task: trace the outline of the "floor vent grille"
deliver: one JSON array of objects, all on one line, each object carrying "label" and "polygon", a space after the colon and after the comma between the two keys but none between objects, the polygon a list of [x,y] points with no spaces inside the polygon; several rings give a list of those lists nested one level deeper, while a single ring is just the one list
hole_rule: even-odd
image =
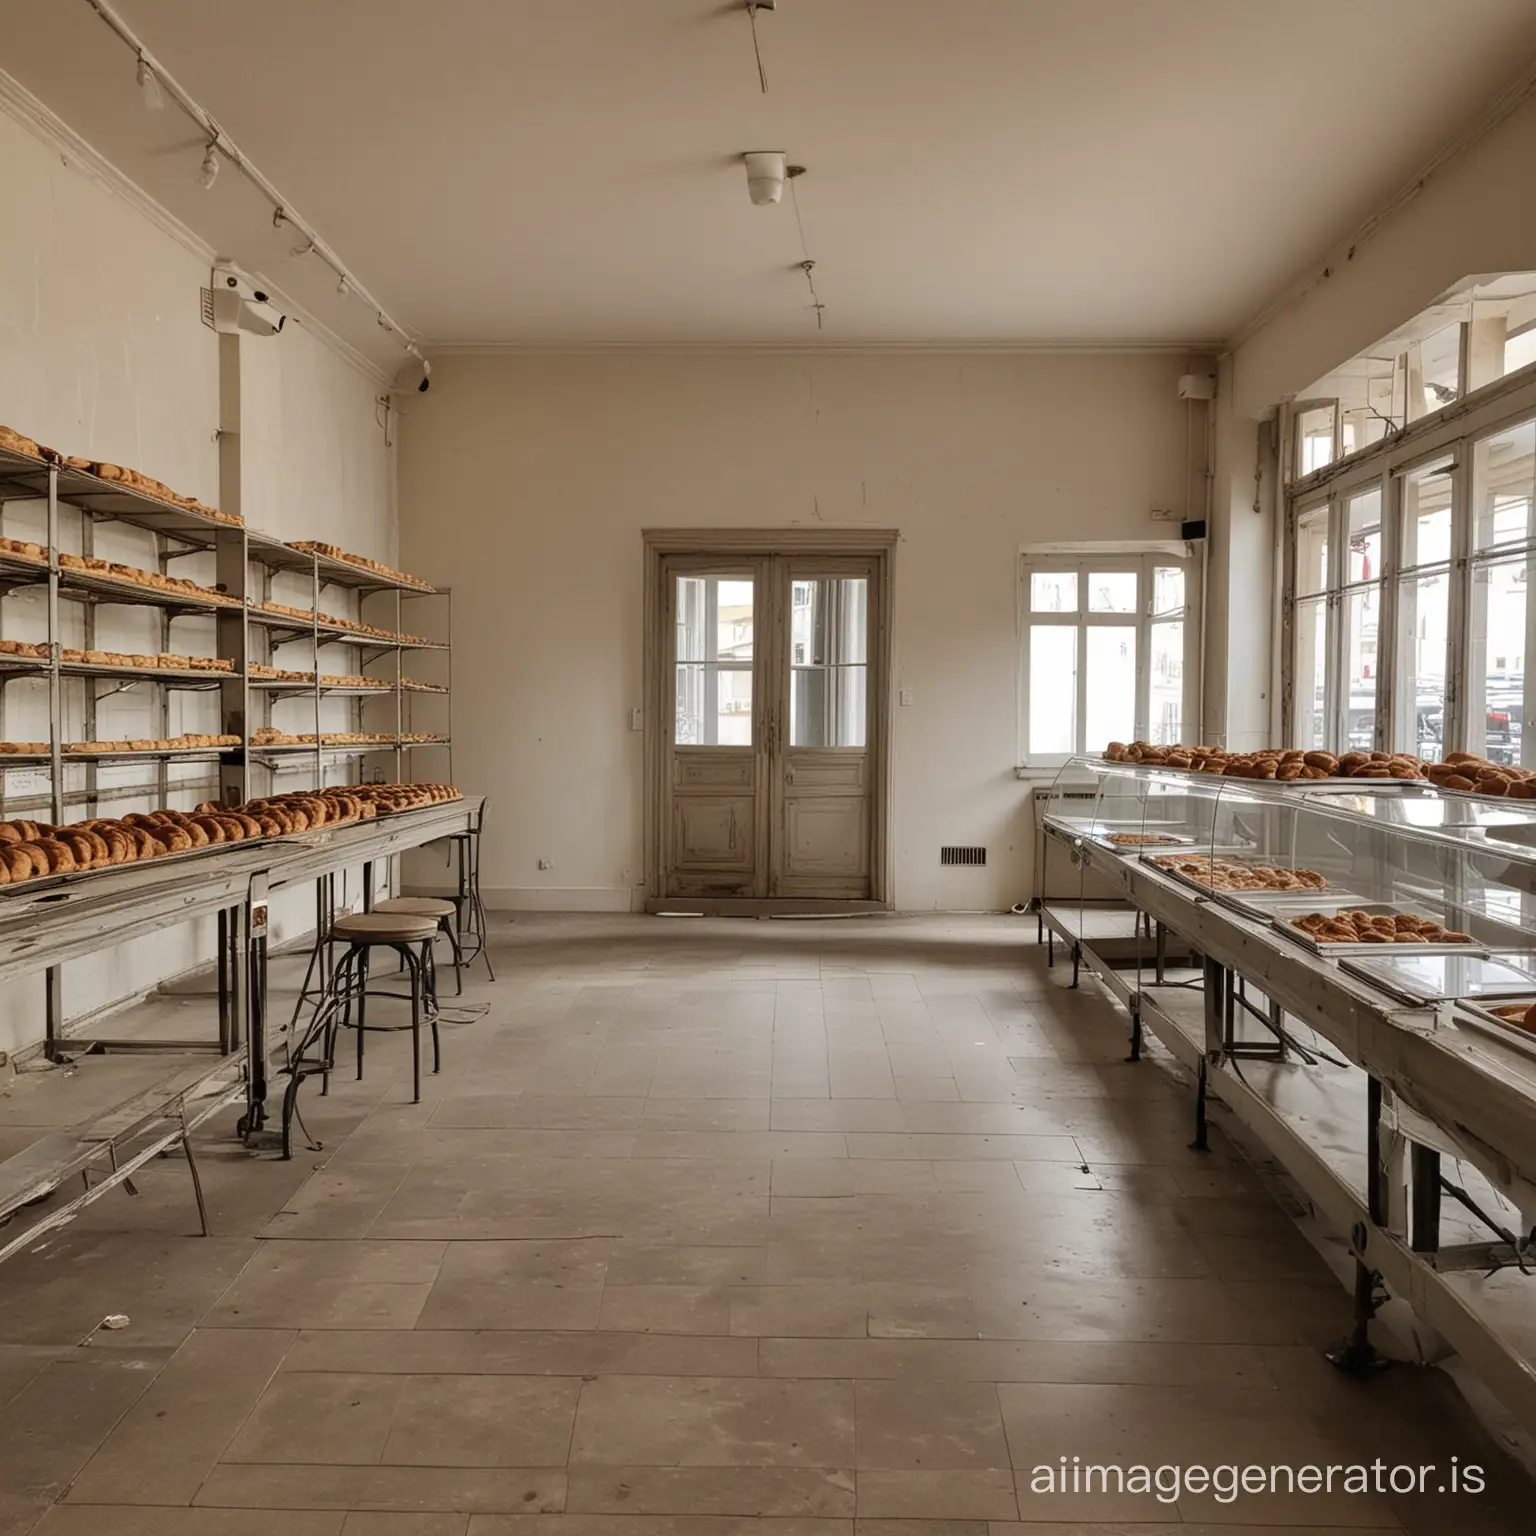
[{"label": "floor vent grille", "polygon": [[944,866],[958,866],[981,867],[986,865],[986,847],[945,846],[940,849],[940,863]]}]

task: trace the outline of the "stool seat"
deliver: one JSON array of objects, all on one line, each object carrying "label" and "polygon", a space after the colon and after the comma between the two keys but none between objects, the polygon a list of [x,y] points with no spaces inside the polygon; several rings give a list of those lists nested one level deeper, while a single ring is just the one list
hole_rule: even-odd
[{"label": "stool seat", "polygon": [[427,897],[403,897],[383,900],[374,903],[373,912],[422,917],[429,917],[434,919],[453,918],[456,914],[455,904],[447,899]]},{"label": "stool seat", "polygon": [[344,915],[335,920],[330,930],[334,939],[360,945],[418,943],[433,940],[438,928],[437,920],[432,917],[375,912]]}]

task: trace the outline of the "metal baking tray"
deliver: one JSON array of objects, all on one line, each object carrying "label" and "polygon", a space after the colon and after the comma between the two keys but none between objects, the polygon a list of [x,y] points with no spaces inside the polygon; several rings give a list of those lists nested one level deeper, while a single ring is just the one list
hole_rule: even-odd
[{"label": "metal baking tray", "polygon": [[[1455,1000],[1457,1008],[1456,1023],[1469,1026],[1536,1059],[1536,1036],[1495,1014],[1478,999],[1459,999]],[[1528,990],[1524,996],[1505,999],[1511,1003],[1522,1003],[1528,1005],[1536,1001],[1536,987]]]},{"label": "metal baking tray", "polygon": [[1299,905],[1310,911],[1328,907],[1357,910],[1370,906],[1369,898],[1330,883],[1315,892],[1316,900],[1312,902],[1307,895],[1293,891],[1224,891],[1213,893],[1221,903],[1247,917],[1263,922],[1269,922],[1278,906],[1294,909]]},{"label": "metal baking tray", "polygon": [[1469,1003],[1479,1000],[1536,995],[1536,974],[1512,962],[1505,953],[1461,953],[1467,946],[1457,946],[1458,953],[1427,953],[1409,946],[1372,946],[1379,954],[1347,957],[1341,962],[1342,969],[1403,1002],[1418,1006],[1454,998]]},{"label": "metal baking tray", "polygon": [[[1375,915],[1396,916],[1401,909],[1389,903],[1360,903],[1342,902],[1326,897],[1319,901],[1302,900],[1291,903],[1278,903],[1270,909],[1270,924],[1285,937],[1320,956],[1337,957],[1348,955],[1384,955],[1389,952],[1411,954],[1487,955],[1488,947],[1477,943],[1461,944],[1387,944],[1360,941],[1328,943],[1293,925],[1291,918],[1318,912],[1330,913],[1345,909],[1362,910]],[[1434,916],[1415,912],[1419,916]]]},{"label": "metal baking tray", "polygon": [[[1301,893],[1294,891],[1277,891],[1269,893],[1235,892],[1218,890],[1175,869],[1158,863],[1159,858],[1168,856],[1168,850],[1147,849],[1139,851],[1141,860],[1163,875],[1209,898],[1230,906],[1237,904],[1236,898],[1267,893],[1271,898],[1297,900]],[[1201,845],[1195,851],[1197,857],[1212,857],[1216,860],[1238,864],[1258,865],[1267,862],[1247,848],[1236,849],[1214,848]],[[1316,888],[1326,901],[1330,887]]]},{"label": "metal baking tray", "polygon": [[[1102,823],[1088,836],[1099,846],[1120,856],[1135,856],[1148,852],[1169,852],[1196,848],[1198,844],[1195,838],[1186,834],[1158,830],[1158,823],[1118,826]],[[1111,833],[1124,833],[1138,836],[1155,835],[1161,840],[1156,843],[1117,844],[1112,839]]]}]

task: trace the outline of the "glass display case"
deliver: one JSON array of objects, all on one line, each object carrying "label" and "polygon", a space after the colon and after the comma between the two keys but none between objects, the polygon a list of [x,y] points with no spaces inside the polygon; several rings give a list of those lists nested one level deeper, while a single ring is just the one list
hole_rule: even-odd
[{"label": "glass display case", "polygon": [[1276,783],[1083,758],[1063,768],[1046,808],[1047,828],[1150,867],[1191,891],[1273,928],[1279,934],[1319,955],[1368,954],[1390,944],[1396,953],[1501,954],[1509,964],[1536,970],[1536,803],[1451,794],[1420,784]]}]

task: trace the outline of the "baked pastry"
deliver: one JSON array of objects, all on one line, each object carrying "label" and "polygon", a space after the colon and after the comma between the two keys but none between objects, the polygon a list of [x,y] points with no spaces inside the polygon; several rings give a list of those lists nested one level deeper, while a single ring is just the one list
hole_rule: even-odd
[{"label": "baked pastry", "polygon": [[1327,888],[1327,880],[1319,872],[1305,868],[1293,869],[1221,859],[1208,855],[1164,855],[1155,859],[1156,866],[1213,890],[1233,892],[1276,892],[1318,890]]},{"label": "baked pastry", "polygon": [[1292,925],[1325,943],[1436,944],[1471,944],[1476,941],[1469,935],[1446,928],[1434,920],[1407,913],[1372,913],[1357,909],[1343,909],[1332,914],[1318,913],[1304,914],[1291,919]]}]

